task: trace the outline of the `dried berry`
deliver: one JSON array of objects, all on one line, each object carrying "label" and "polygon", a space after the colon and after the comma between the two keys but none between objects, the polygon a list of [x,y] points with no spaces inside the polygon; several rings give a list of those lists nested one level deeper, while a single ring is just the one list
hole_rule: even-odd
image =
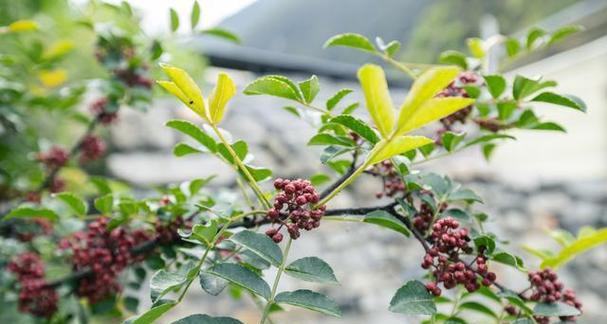
[{"label": "dried berry", "polygon": [[94,115],[102,124],[107,125],[111,124],[118,118],[117,111],[109,111],[108,108],[109,101],[107,97],[103,97],[91,103],[91,110]]},{"label": "dried berry", "polygon": [[38,153],[37,160],[46,165],[48,168],[53,169],[59,168],[65,165],[69,159],[69,155],[66,150],[58,146],[53,146],[47,151]]},{"label": "dried berry", "polygon": [[21,312],[28,313],[38,317],[49,318],[57,311],[58,299],[58,293],[51,287],[50,287],[44,278],[44,264],[37,254],[30,252],[26,252],[14,258],[7,266],[8,270],[15,274],[20,284],[20,288],[18,300],[18,307]]},{"label": "dried berry", "polygon": [[89,224],[86,231],[77,232],[61,243],[62,247],[71,249],[73,254],[72,261],[74,270],[92,269],[93,274],[79,280],[76,292],[80,297],[85,297],[94,304],[121,290],[117,277],[125,267],[141,259],[131,252],[134,247],[150,239],[150,235],[141,230],[130,232],[121,227],[110,230],[108,228],[108,219],[102,216]]},{"label": "dried berry", "polygon": [[[454,81],[446,88],[436,95],[436,97],[470,97],[463,86],[479,83],[479,77],[472,72],[467,71],[460,74],[455,81]],[[472,106],[468,106],[448,116],[441,119],[440,121],[443,125],[443,129],[442,132],[451,130],[453,125],[458,122],[463,124],[472,111]]]},{"label": "dried berry", "polygon": [[[570,289],[564,290],[564,285],[558,279],[556,272],[551,269],[545,269],[540,271],[532,271],[528,273],[528,278],[531,285],[531,294],[528,299],[536,302],[553,303],[559,301],[565,302],[581,311],[582,309],[582,303],[577,299],[574,291]],[[549,321],[547,317],[539,317],[535,319],[539,323],[548,323]],[[568,316],[566,317],[562,317],[560,320],[575,321],[575,316]]]},{"label": "dried berry", "polygon": [[272,224],[279,224],[278,228],[271,228],[266,231],[266,235],[272,238],[277,243],[283,240],[283,234],[279,231],[285,226],[289,235],[292,239],[296,239],[300,237],[300,230],[311,230],[320,226],[320,220],[324,214],[326,207],[322,206],[316,208],[312,208],[321,198],[309,181],[300,179],[292,180],[278,178],[274,182],[274,186],[279,192],[275,197],[275,202],[273,206],[267,213],[267,218],[272,221]]},{"label": "dried berry", "polygon": [[80,162],[83,163],[99,159],[105,153],[106,149],[106,144],[102,139],[97,136],[93,135],[87,135],[83,140],[81,146],[81,151]]},{"label": "dried berry", "polygon": [[397,171],[394,166],[390,160],[386,160],[382,162],[377,164],[371,169],[370,173],[375,176],[380,176],[383,182],[383,186],[382,191],[376,193],[376,198],[388,197],[392,197],[399,193],[403,193],[405,189],[405,185]]}]

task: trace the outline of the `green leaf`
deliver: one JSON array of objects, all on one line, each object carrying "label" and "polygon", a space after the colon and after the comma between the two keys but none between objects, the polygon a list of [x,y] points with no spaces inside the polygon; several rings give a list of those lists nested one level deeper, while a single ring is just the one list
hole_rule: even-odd
[{"label": "green leaf", "polygon": [[323,173],[316,173],[310,177],[310,180],[313,186],[317,186],[317,187],[326,183],[330,181],[331,179],[331,177]]},{"label": "green leaf", "polygon": [[487,85],[487,87],[490,93],[493,98],[497,98],[503,93],[506,88],[506,80],[500,75],[483,75],[484,79]]},{"label": "green leaf", "polygon": [[497,316],[493,310],[492,310],[488,307],[478,302],[469,301],[461,304],[457,307],[461,310],[469,310],[477,312],[488,316],[497,319]]},{"label": "green leaf", "polygon": [[299,87],[306,103],[311,103],[317,95],[320,90],[320,86],[318,78],[316,75],[312,75],[310,79],[304,81],[299,83]]},{"label": "green leaf", "polygon": [[325,133],[315,134],[308,142],[307,145],[311,146],[314,145],[336,145],[349,147],[356,146],[353,140],[349,138],[342,136],[336,136],[329,134]]},{"label": "green leaf", "polygon": [[383,69],[379,66],[370,64],[366,64],[358,70],[358,78],[365,96],[367,109],[382,137],[387,138],[393,130],[394,124],[395,114],[387,83]]},{"label": "green leaf", "polygon": [[491,260],[508,265],[515,267],[520,270],[523,271],[525,270],[523,262],[523,260],[519,257],[506,252],[497,252],[492,255]]},{"label": "green leaf", "polygon": [[499,296],[506,299],[510,303],[518,307],[524,314],[528,315],[532,315],[533,313],[532,309],[527,306],[524,300],[520,298],[517,294],[511,291],[505,291],[503,292],[499,292],[498,295]]},{"label": "green leaf", "polygon": [[326,105],[327,110],[329,111],[333,110],[338,103],[347,95],[354,91],[351,89],[346,88],[338,91],[337,93],[327,100]]},{"label": "green leaf", "polygon": [[286,267],[285,272],[292,277],[311,282],[328,283],[337,283],[337,280],[332,269],[329,264],[317,257],[304,257],[293,262]]},{"label": "green leaf", "polygon": [[319,293],[309,290],[301,289],[290,292],[282,292],[276,295],[275,302],[281,304],[287,304],[308,309],[335,317],[341,317],[341,311],[335,301]]},{"label": "green leaf", "polygon": [[465,147],[468,147],[477,144],[490,142],[497,139],[511,139],[515,140],[516,138],[510,135],[502,134],[488,134],[476,138],[470,141],[466,142]]},{"label": "green leaf", "polygon": [[274,75],[270,75],[259,78],[251,83],[244,89],[243,93],[249,95],[269,95],[289,99],[300,102],[303,100],[299,90],[287,79],[283,77]]},{"label": "green leaf", "polygon": [[373,224],[393,230],[402,234],[410,238],[411,233],[402,222],[388,212],[382,210],[378,210],[368,213],[363,220],[366,223]]},{"label": "green leaf", "polygon": [[191,261],[182,265],[175,272],[170,272],[163,269],[155,273],[150,280],[150,287],[152,300],[155,301],[171,291],[180,289],[182,285],[186,283],[190,278],[191,272],[195,267],[194,261]]},{"label": "green leaf", "polygon": [[203,152],[187,144],[183,143],[179,143],[174,146],[173,150],[173,154],[177,157],[181,157],[187,155],[201,153]]},{"label": "green leaf", "polygon": [[586,112],[586,106],[579,98],[575,97],[570,97],[565,95],[561,95],[551,92],[544,92],[531,99],[531,101],[538,102],[544,102],[567,107]]},{"label": "green leaf", "polygon": [[192,228],[192,232],[191,237],[201,242],[207,246],[211,246],[211,242],[216,235],[218,231],[217,221],[212,220],[204,224],[195,224]]},{"label": "green leaf", "polygon": [[226,263],[221,263],[212,267],[208,272],[218,276],[252,292],[265,298],[266,300],[270,298],[271,291],[269,285],[260,277],[254,272],[238,264]]},{"label": "green leaf", "polygon": [[101,213],[105,214],[109,214],[112,212],[113,208],[114,201],[113,196],[112,194],[107,194],[105,195],[100,197],[96,199],[95,199],[94,203],[95,209]]},{"label": "green leaf", "polygon": [[344,108],[342,114],[348,115],[353,113],[360,105],[358,102],[354,102],[356,103],[353,103]]},{"label": "green leaf", "polygon": [[171,31],[174,32],[179,28],[179,18],[177,12],[172,8],[170,8],[170,23]]},{"label": "green leaf", "polygon": [[527,34],[526,46],[528,50],[533,48],[534,46],[536,41],[546,34],[546,31],[538,27],[533,27]]},{"label": "green leaf", "polygon": [[209,177],[191,180],[189,184],[189,189],[190,195],[194,195],[198,193],[200,190],[202,188],[215,178],[215,176],[209,176]]},{"label": "green leaf", "polygon": [[[244,160],[248,152],[248,144],[242,140],[239,140],[231,144],[231,145],[237,156],[240,160]],[[230,163],[234,165],[234,159],[223,143],[219,143],[217,146],[217,152]]]},{"label": "green leaf", "polygon": [[568,25],[558,29],[551,34],[549,39],[547,45],[551,45],[569,36],[570,35],[584,30],[584,27],[580,25]]},{"label": "green leaf", "polygon": [[229,317],[214,317],[204,314],[194,314],[178,320],[171,324],[243,324],[242,322],[236,319]]},{"label": "green leaf", "polygon": [[390,303],[389,311],[400,313],[407,315],[432,315],[436,313],[436,306],[431,295],[427,290],[423,283],[417,280],[408,281],[408,282],[397,290]]},{"label": "green leaf", "polygon": [[272,176],[272,172],[270,169],[261,167],[254,167],[250,165],[246,165],[246,167],[249,172],[253,177],[255,181],[259,182],[267,179],[271,177]]},{"label": "green leaf", "polygon": [[441,138],[441,139],[443,146],[448,152],[452,152],[457,146],[458,144],[462,142],[466,135],[465,133],[458,134],[448,131],[444,133],[443,134]]},{"label": "green leaf", "polygon": [[543,316],[577,316],[582,313],[576,308],[572,306],[562,302],[557,302],[555,303],[537,303],[533,310],[534,315]]},{"label": "green leaf", "polygon": [[481,203],[483,202],[481,198],[473,191],[469,189],[465,188],[461,188],[452,192],[448,194],[447,200],[451,202],[454,201],[480,202]]},{"label": "green leaf", "polygon": [[153,60],[157,60],[162,55],[164,50],[163,49],[162,45],[158,40],[154,40],[154,42],[153,42],[150,50],[151,52],[151,59]]},{"label": "green leaf", "polygon": [[68,192],[61,192],[63,193],[54,194],[54,197],[57,198],[66,204],[75,213],[80,216],[86,215],[88,207],[84,200],[72,193]]},{"label": "green leaf", "polygon": [[217,145],[216,141],[199,127],[192,123],[184,120],[170,120],[164,125],[179,131],[184,134],[189,136],[201,144],[211,152],[214,153],[217,151]]},{"label": "green leaf", "polygon": [[247,230],[243,230],[230,237],[230,240],[245,247],[255,254],[277,267],[282,263],[283,256],[280,247],[266,235]]},{"label": "green leaf", "polygon": [[439,63],[456,65],[460,67],[465,70],[469,67],[466,60],[466,56],[462,53],[458,51],[452,50],[447,50],[449,51],[442,52],[440,55],[439,59]]},{"label": "green leaf", "polygon": [[375,53],[376,51],[373,45],[367,38],[362,35],[354,33],[345,33],[334,36],[325,42],[324,47],[344,46],[349,47],[356,48],[368,52]]},{"label": "green leaf", "polygon": [[604,228],[591,233],[579,236],[575,241],[559,251],[554,257],[544,260],[541,265],[542,268],[557,268],[565,264],[576,256],[601,245],[607,242],[607,228]]},{"label": "green leaf", "polygon": [[225,288],[228,284],[228,281],[224,280],[224,279],[214,275],[208,273],[202,270],[199,275],[199,282],[203,290],[211,295],[216,296],[220,294]]},{"label": "green leaf", "polygon": [[241,42],[240,38],[235,34],[225,29],[214,27],[216,28],[211,28],[200,31],[200,34],[214,36],[232,42],[236,44],[240,44]]},{"label": "green leaf", "polygon": [[191,12],[190,23],[191,21],[191,28],[193,31],[198,24],[200,17],[200,7],[198,1],[194,1],[193,6]]},{"label": "green leaf", "polygon": [[507,38],[504,44],[505,44],[506,51],[509,57],[513,57],[517,55],[519,53],[521,45],[520,44],[518,40],[514,38]]},{"label": "green leaf", "polygon": [[557,86],[557,83],[553,81],[547,81],[541,82],[541,80],[534,80],[518,75],[515,78],[513,85],[513,97],[518,100],[518,99],[522,99],[544,88]]},{"label": "green leaf", "polygon": [[4,218],[3,220],[6,220],[14,218],[29,218],[33,217],[40,218],[45,218],[50,220],[54,222],[58,221],[59,217],[55,212],[49,209],[42,208],[24,207],[17,207],[9,212]]},{"label": "green leaf", "polygon": [[[396,134],[401,135],[422,127],[432,122],[439,120],[456,112],[473,104],[475,100],[470,98],[460,97],[442,97],[440,98],[433,98],[428,100],[412,114],[408,116],[406,120],[399,124]],[[401,117],[403,114],[401,111]]]},{"label": "green leaf", "polygon": [[394,57],[394,56],[400,49],[402,44],[398,41],[394,40],[392,41],[391,41],[387,44],[383,45],[383,41],[381,46],[379,46],[382,51],[387,55],[390,57]]},{"label": "green leaf", "polygon": [[211,94],[208,101],[210,117],[210,121],[216,125],[222,121],[225,114],[226,106],[228,102],[236,93],[236,87],[233,80],[225,73],[219,73],[218,76],[216,85]]},{"label": "green leaf", "polygon": [[366,140],[375,145],[380,139],[374,130],[363,121],[355,117],[348,115],[340,115],[335,117],[330,120],[331,123],[336,123],[342,125],[346,127]]},{"label": "green leaf", "polygon": [[154,307],[149,310],[131,321],[130,320],[130,324],[150,324],[154,322],[163,315],[163,314],[167,312],[178,303],[172,301]]},{"label": "green leaf", "polygon": [[483,234],[473,238],[474,245],[475,245],[478,251],[482,247],[485,249],[486,255],[491,255],[495,249],[496,245],[495,240],[491,237],[487,235]]},{"label": "green leaf", "polygon": [[431,143],[433,143],[433,140],[423,136],[399,136],[388,142],[385,140],[380,141],[369,154],[371,158],[369,161],[370,165],[376,164],[392,157],[396,155],[405,153]]}]

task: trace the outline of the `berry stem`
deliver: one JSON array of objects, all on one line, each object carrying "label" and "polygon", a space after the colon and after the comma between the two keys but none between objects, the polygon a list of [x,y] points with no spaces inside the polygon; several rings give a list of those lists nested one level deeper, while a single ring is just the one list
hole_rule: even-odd
[{"label": "berry stem", "polygon": [[274,301],[281,276],[285,269],[288,256],[292,241],[294,241],[290,238],[289,238],[285,247],[283,251],[283,258],[281,263],[278,269],[273,285],[270,298],[267,303],[262,315],[260,322],[260,324],[265,324],[268,317],[271,306],[274,304]]},{"label": "berry stem", "polygon": [[261,203],[267,208],[271,208],[271,204],[264,195],[263,192],[253,177],[244,164],[240,159],[230,144],[225,138],[216,125],[210,124],[216,135],[224,145],[232,157],[238,168],[243,174],[248,184],[255,193]]}]

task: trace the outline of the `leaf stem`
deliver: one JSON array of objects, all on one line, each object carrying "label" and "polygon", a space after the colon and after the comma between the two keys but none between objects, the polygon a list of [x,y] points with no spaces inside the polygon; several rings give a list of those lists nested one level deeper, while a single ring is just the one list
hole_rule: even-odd
[{"label": "leaf stem", "polygon": [[219,130],[216,125],[210,124],[215,133],[220,140],[224,145],[232,157],[238,168],[243,174],[248,184],[252,189],[255,193],[257,197],[263,205],[267,208],[271,208],[271,204],[263,194],[262,190],[258,185],[254,178],[240,159],[230,144]]},{"label": "leaf stem", "polygon": [[375,54],[387,62],[391,64],[403,72],[410,76],[413,80],[417,79],[417,74],[412,70],[404,64],[398,61],[383,53],[379,52]]},{"label": "leaf stem", "polygon": [[285,269],[288,256],[290,248],[292,243],[292,239],[290,237],[283,252],[283,258],[281,263],[278,269],[273,285],[270,298],[267,303],[262,315],[260,322],[260,324],[265,324],[268,317],[271,306],[274,304],[274,301],[281,276]]}]

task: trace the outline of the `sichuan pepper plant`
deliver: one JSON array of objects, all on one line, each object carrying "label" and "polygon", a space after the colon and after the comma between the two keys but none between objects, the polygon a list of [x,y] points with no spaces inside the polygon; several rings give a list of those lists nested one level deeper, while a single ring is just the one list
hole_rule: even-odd
[{"label": "sichuan pepper plant", "polygon": [[[524,247],[542,260],[540,269],[527,269],[521,257],[508,252],[508,245],[483,225],[489,217],[476,208],[483,198],[448,177],[420,169],[418,165],[476,146],[488,158],[501,141],[515,139],[508,131],[515,129],[563,131],[562,127],[539,117],[533,104],[543,102],[583,111],[585,105],[577,98],[557,93],[553,81],[516,76],[510,80],[495,71],[490,72],[487,52],[502,48],[510,55],[520,55],[521,40],[504,38],[499,42],[470,39],[470,57],[453,51],[442,54],[440,66],[400,63],[396,58],[400,43],[378,41],[376,46],[359,34],[340,34],[328,40],[325,47],[346,46],[373,54],[405,73],[413,82],[399,110],[394,106],[382,66],[366,63],[357,74],[368,118],[355,113],[360,103],[342,104],[352,89],[342,89],[322,104],[317,101],[321,81],[315,76],[297,83],[282,75],[263,76],[242,89],[244,94],[278,96],[291,104],[286,109],[318,129],[307,145],[322,147],[319,163],[329,168],[333,174],[295,179],[282,178],[279,172],[255,164],[246,141],[234,138],[222,125],[231,98],[239,91],[229,75],[220,72],[213,90],[206,99],[196,82],[184,69],[168,64],[160,65],[167,77],[156,83],[194,112],[200,121],[171,120],[165,125],[190,137],[191,141],[174,146],[175,156],[201,154],[212,155],[233,169],[239,185],[236,194],[227,198],[206,187],[213,176],[163,188],[159,196],[137,199],[120,191],[115,184],[97,180],[98,194],[91,203],[70,192],[47,196],[45,186],[41,200],[13,209],[2,218],[3,223],[24,221],[29,227],[19,230],[10,225],[2,239],[1,259],[7,271],[2,273],[2,307],[14,307],[31,321],[52,322],[85,321],[95,315],[126,318],[125,323],[153,323],[181,304],[190,290],[199,288],[216,297],[227,289],[234,295],[247,296],[259,306],[260,323],[269,323],[273,314],[295,306],[339,318],[343,312],[331,297],[308,289],[279,291],[279,282],[286,276],[305,281],[331,285],[339,282],[329,264],[314,255],[295,260],[288,256],[309,231],[323,231],[323,222],[339,220],[375,225],[401,234],[404,240],[414,240],[425,255],[416,262],[426,274],[419,278],[407,278],[385,309],[408,316],[423,316],[422,322],[486,322],[545,323],[558,320],[572,321],[582,314],[583,304],[556,272],[576,255],[607,241],[607,229],[584,228],[577,237],[562,231],[556,236],[564,248],[553,252]],[[334,198],[364,177],[381,178],[382,186],[377,188],[377,206],[367,207],[332,208]],[[114,57],[133,56],[129,40],[115,34],[99,38],[98,60],[111,65]],[[50,174],[76,156],[57,147],[35,155]],[[570,27],[550,33],[531,32],[525,41],[530,49],[550,45],[576,29]],[[153,86],[138,71],[113,67],[114,76],[129,88]],[[497,268],[504,265],[520,271],[526,288],[518,291],[505,286]],[[191,314],[175,323],[242,323],[228,315]],[[85,137],[79,145],[79,163],[98,157],[103,147],[95,138]],[[100,123],[114,121],[110,95],[95,102],[91,108]],[[140,310],[133,290],[139,290],[149,276],[151,309]],[[200,11],[196,3],[191,14],[192,28],[198,22]],[[173,30],[179,27],[179,17],[170,11]],[[271,279],[263,275],[270,268],[275,274]]]}]

